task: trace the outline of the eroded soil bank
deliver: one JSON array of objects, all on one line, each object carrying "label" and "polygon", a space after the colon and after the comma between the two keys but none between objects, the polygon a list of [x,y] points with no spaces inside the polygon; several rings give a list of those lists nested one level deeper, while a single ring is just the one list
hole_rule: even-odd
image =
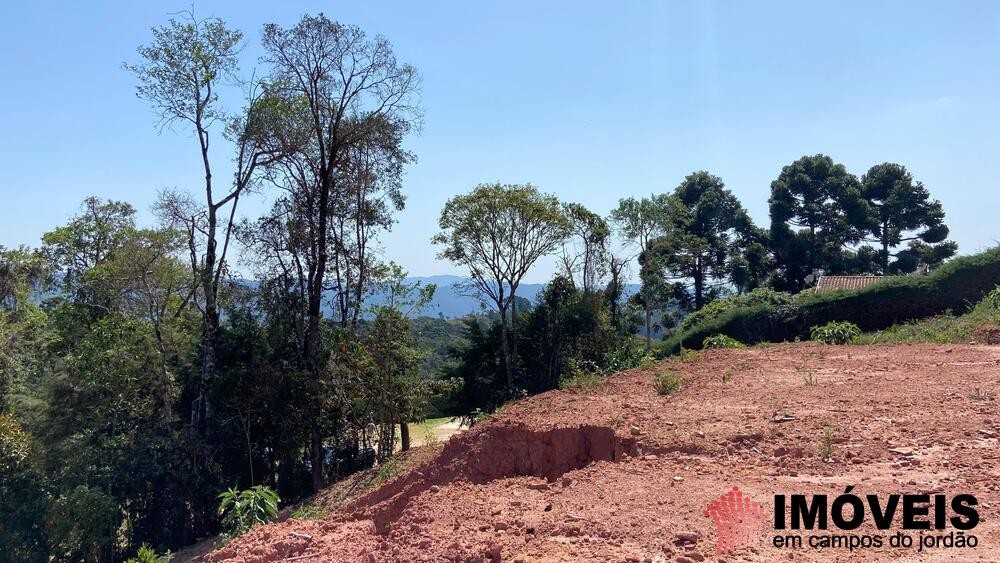
[{"label": "eroded soil bank", "polygon": [[[933,493],[974,494],[980,501],[977,549],[934,549],[918,553],[915,548],[851,551],[847,549],[776,549],[766,541],[722,558],[729,561],[819,560],[1000,561],[1000,411],[1000,346],[913,345],[833,347],[799,343],[760,349],[705,352],[699,359],[617,374],[601,390],[551,392],[518,402],[486,422],[448,441],[438,456],[319,521],[288,521],[258,528],[206,558],[212,561],[690,561],[715,560],[716,531],[703,512],[709,502],[736,486],[770,509],[775,494],[840,494],[851,484],[857,494]],[[660,369],[680,370],[686,381],[681,391],[669,398],[655,394],[653,374]],[[868,523],[855,533],[877,533]],[[832,458],[824,459],[826,447],[832,448]]]}]

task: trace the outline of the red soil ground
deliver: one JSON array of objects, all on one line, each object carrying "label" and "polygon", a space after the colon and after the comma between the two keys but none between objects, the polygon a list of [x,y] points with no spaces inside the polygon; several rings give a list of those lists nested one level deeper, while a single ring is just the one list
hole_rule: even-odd
[{"label": "red soil ground", "polygon": [[[214,562],[327,561],[734,561],[897,560],[1000,561],[1000,411],[1000,347],[948,345],[831,346],[791,344],[758,349],[706,351],[697,358],[616,374],[600,389],[549,392],[514,403],[490,420],[448,441],[434,458],[318,521],[290,520],[258,528],[205,558]],[[970,533],[978,538],[978,548],[850,550],[846,548],[782,549],[771,546],[771,528],[760,542],[718,559],[714,524],[702,514],[708,504],[737,485],[771,513],[774,494],[840,495],[851,484],[859,496],[920,493],[975,494],[981,521]],[[654,374],[668,368],[682,373],[685,385],[673,396],[659,396],[654,389]],[[832,429],[832,459],[820,456],[826,428]],[[878,533],[868,519],[854,534]],[[899,516],[892,529],[881,533],[890,535],[899,530]]]}]

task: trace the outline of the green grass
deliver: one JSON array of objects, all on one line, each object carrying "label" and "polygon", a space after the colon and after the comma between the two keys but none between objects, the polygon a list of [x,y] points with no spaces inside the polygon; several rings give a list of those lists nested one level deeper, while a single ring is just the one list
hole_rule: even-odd
[{"label": "green grass", "polygon": [[1000,285],[992,291],[970,311],[963,315],[954,315],[950,312],[918,321],[896,325],[884,330],[867,333],[860,336],[856,342],[863,344],[890,343],[961,343],[968,342],[974,338],[974,331],[978,326],[986,324],[1000,324]]}]

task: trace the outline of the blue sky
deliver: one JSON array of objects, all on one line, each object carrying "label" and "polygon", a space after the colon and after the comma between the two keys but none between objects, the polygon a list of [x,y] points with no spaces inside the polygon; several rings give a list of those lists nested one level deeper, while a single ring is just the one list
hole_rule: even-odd
[{"label": "blue sky", "polygon": [[[1000,3],[994,2],[690,2],[304,2],[198,1],[194,8],[199,15],[215,15],[247,33],[244,70],[257,63],[259,28],[268,21],[292,26],[301,14],[318,12],[390,38],[398,57],[422,71],[425,128],[407,143],[420,160],[408,170],[405,185],[409,200],[394,231],[382,238],[386,255],[416,275],[462,272],[436,260],[430,243],[443,202],[481,182],[529,183],[605,214],[622,198],[672,190],[688,172],[704,169],[722,177],[760,224],[766,224],[768,187],[782,166],[804,154],[827,153],[857,174],[882,161],[901,162],[943,202],[952,236],[964,254],[984,249],[999,240],[1000,191],[994,165],[1000,155]],[[197,142],[185,132],[158,134],[148,105],[134,97],[133,78],[119,68],[171,13],[189,7],[185,2],[40,2],[6,3],[0,46],[0,158],[0,245],[38,244],[40,234],[65,221],[87,195],[127,200],[143,212],[143,221],[159,187],[198,188]],[[528,281],[545,281],[554,268],[551,259],[533,270]],[[243,209],[254,217],[266,207],[266,193]],[[214,155],[223,169],[229,156],[220,142]]]}]

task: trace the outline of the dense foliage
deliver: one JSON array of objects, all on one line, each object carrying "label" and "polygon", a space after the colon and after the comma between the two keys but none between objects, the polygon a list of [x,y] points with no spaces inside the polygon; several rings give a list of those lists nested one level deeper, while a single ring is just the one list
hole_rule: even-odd
[{"label": "dense foliage", "polygon": [[893,325],[950,311],[960,313],[968,310],[994,288],[1000,280],[1000,249],[993,249],[979,254],[954,259],[925,276],[904,276],[891,278],[859,291],[841,291],[819,294],[808,292],[787,303],[758,302],[726,308],[719,306],[721,314],[703,319],[672,335],[664,344],[665,353],[676,353],[681,347],[694,348],[699,347],[706,336],[725,334],[745,343],[790,341],[799,338],[808,338],[811,327],[834,321],[850,321],[865,331],[881,330]]}]

